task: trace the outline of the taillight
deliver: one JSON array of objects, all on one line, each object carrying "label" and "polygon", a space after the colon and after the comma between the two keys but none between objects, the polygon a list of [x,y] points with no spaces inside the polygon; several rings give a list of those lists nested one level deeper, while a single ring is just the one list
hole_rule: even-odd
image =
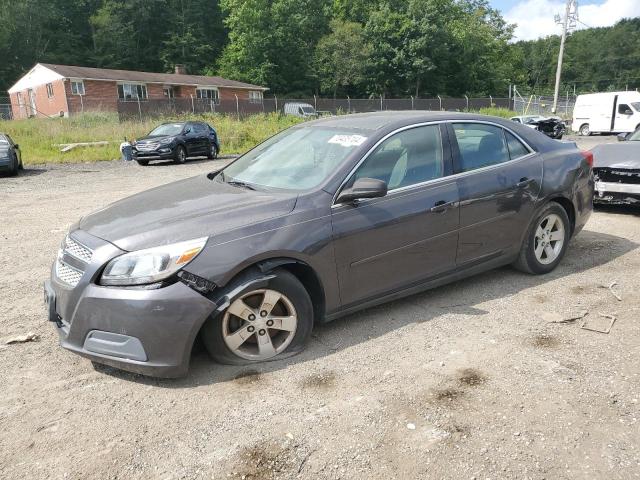
[{"label": "taillight", "polygon": [[593,153],[589,151],[581,151],[582,154],[584,158],[588,164],[591,168],[593,167],[594,159]]}]

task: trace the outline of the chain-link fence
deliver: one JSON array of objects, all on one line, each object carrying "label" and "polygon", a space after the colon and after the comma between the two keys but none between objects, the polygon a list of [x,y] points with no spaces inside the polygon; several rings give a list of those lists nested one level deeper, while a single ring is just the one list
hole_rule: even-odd
[{"label": "chain-link fence", "polygon": [[513,110],[517,112],[521,115],[536,115],[549,116],[553,115],[568,119],[572,118],[576,97],[567,94],[559,97],[555,113],[553,111],[553,96],[549,95],[535,95],[523,96],[516,94],[512,101],[513,103]]},{"label": "chain-link fence", "polygon": [[4,97],[0,97],[0,120],[10,120],[13,118],[12,111],[11,103],[9,98]]},{"label": "chain-link fence", "polygon": [[[382,97],[364,99],[311,97],[307,98],[286,98],[274,96],[256,101],[236,99],[209,99],[187,98],[130,100],[117,102],[117,110],[121,119],[141,119],[185,113],[216,113],[231,114],[243,117],[259,113],[283,112],[287,103],[307,104],[311,106],[320,114],[358,113],[391,110],[426,110],[471,111],[492,107],[512,109],[513,101],[508,98],[489,97],[485,98],[452,98],[448,97],[388,99]],[[101,108],[91,108],[86,101],[82,111],[99,110]],[[98,102],[94,99],[93,104],[106,105],[106,102]]]}]

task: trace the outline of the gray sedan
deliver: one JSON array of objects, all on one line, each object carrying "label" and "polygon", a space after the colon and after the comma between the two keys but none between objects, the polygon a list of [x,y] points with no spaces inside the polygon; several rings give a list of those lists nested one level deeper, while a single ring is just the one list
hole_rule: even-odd
[{"label": "gray sedan", "polygon": [[12,175],[16,175],[23,167],[22,159],[19,145],[15,143],[9,135],[0,132],[0,172],[8,172]]},{"label": "gray sedan", "polygon": [[126,198],[81,219],[64,238],[45,289],[49,320],[55,324],[63,347],[99,363],[154,376],[177,376],[186,374],[194,341],[199,334],[213,359],[225,364],[243,364],[280,359],[301,351],[316,324],[507,264],[530,274],[546,274],[558,266],[573,236],[583,228],[591,212],[594,187],[590,154],[578,150],[574,144],[556,142],[526,126],[487,116],[438,112],[384,112],[327,118],[304,123],[279,133],[221,170],[173,183]]}]

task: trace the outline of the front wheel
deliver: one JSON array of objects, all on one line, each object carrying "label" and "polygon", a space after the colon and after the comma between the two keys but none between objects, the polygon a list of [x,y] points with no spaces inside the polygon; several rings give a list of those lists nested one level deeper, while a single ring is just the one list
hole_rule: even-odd
[{"label": "front wheel", "polygon": [[580,127],[579,132],[579,134],[582,136],[590,136],[591,133],[589,124],[584,124]]},{"label": "front wheel", "polygon": [[174,158],[176,163],[183,164],[186,162],[187,156],[185,148],[180,145],[176,147],[175,158]]},{"label": "front wheel", "polygon": [[543,274],[548,273],[555,269],[564,255],[570,238],[570,224],[568,216],[564,208],[555,202],[550,202],[537,214],[530,226],[522,245],[519,256],[514,265],[517,269],[530,274]]},{"label": "front wheel", "polygon": [[202,339],[211,357],[220,364],[242,365],[285,358],[300,352],[310,337],[313,324],[313,311],[311,299],[305,288],[295,276],[284,270],[277,270],[276,275],[265,288],[250,290],[232,300],[227,310],[215,318],[209,319],[202,329]]}]

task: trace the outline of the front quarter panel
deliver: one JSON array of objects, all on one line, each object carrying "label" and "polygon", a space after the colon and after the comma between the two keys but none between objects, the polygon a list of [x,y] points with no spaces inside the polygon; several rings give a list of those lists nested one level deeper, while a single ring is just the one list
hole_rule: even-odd
[{"label": "front quarter panel", "polygon": [[212,281],[219,287],[223,287],[244,270],[264,260],[278,258],[288,258],[307,264],[313,269],[320,281],[324,290],[327,311],[337,308],[340,302],[337,282],[330,217],[331,195],[321,190],[310,194],[300,196],[293,211],[286,215],[263,222],[216,235],[210,238],[206,248],[184,270]]}]

